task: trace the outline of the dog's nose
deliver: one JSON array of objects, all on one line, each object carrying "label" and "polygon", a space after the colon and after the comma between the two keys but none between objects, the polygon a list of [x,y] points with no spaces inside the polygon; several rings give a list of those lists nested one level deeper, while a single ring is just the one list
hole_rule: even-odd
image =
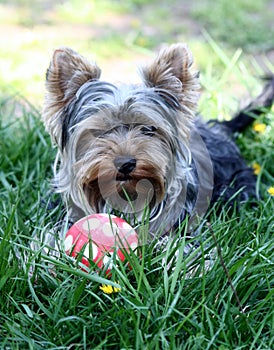
[{"label": "dog's nose", "polygon": [[137,159],[126,156],[122,156],[120,157],[116,157],[114,161],[114,164],[118,171],[123,174],[129,174],[133,171],[136,166],[136,160]]}]

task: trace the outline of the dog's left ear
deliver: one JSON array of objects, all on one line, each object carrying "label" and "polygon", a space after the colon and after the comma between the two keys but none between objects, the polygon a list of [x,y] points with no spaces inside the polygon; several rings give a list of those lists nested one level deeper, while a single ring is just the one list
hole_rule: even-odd
[{"label": "dog's left ear", "polygon": [[[175,95],[181,105],[186,107],[191,110],[195,110],[196,108],[199,97],[199,73],[191,70],[193,62],[192,54],[186,44],[175,44],[161,51],[152,64],[142,69],[143,81],[146,86],[155,88],[156,90],[170,92]],[[162,94],[163,98],[164,94]]]}]

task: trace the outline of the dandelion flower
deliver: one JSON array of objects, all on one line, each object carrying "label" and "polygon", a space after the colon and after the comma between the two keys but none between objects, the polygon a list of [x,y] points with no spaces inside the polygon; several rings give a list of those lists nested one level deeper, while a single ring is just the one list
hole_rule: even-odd
[{"label": "dandelion flower", "polygon": [[272,196],[274,196],[274,186],[272,186],[266,191]]},{"label": "dandelion flower", "polygon": [[115,292],[120,292],[121,290],[121,288],[110,286],[112,285],[107,285],[103,284],[103,285],[99,287],[104,293],[108,294],[117,293]]},{"label": "dandelion flower", "polygon": [[255,123],[253,126],[253,130],[259,133],[264,133],[266,128],[266,124],[262,123]]},{"label": "dandelion flower", "polygon": [[261,166],[257,163],[253,163],[252,167],[253,169],[253,171],[255,175],[259,175],[261,171]]}]

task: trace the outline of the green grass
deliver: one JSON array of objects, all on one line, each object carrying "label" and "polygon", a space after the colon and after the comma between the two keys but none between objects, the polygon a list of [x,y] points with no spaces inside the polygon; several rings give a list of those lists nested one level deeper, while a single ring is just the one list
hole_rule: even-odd
[{"label": "green grass", "polygon": [[[249,128],[244,135],[239,135],[238,143],[249,164],[256,162],[261,164],[262,170],[258,177],[258,184],[262,197],[256,208],[242,207],[239,213],[226,214],[225,209],[220,216],[212,212],[209,225],[205,225],[197,238],[202,245],[187,256],[182,255],[185,242],[171,239],[165,251],[160,250],[156,255],[154,242],[142,247],[141,258],[131,255],[129,259],[132,269],[128,270],[122,264],[115,268],[110,282],[105,281],[103,274],[85,273],[65,253],[55,260],[40,249],[34,251],[29,248],[34,237],[42,236],[52,228],[62,213],[60,208],[50,212],[46,210],[46,203],[49,199],[51,168],[54,157],[49,138],[44,131],[38,111],[20,98],[6,98],[2,97],[0,103],[0,212],[0,349],[184,349],[249,349],[274,349],[274,241],[273,198],[267,192],[268,187],[274,186],[273,144],[274,110],[258,120],[268,126],[262,135]],[[215,46],[213,47],[224,67],[222,73],[218,74],[209,67],[202,75],[202,81],[206,91],[201,102],[201,108],[209,118],[221,112],[221,118],[231,113],[231,105],[236,106],[232,90],[228,96],[225,88],[230,84],[230,78],[237,79],[238,84],[242,83],[252,91],[257,89],[258,81],[248,74],[236,53],[233,61]],[[100,289],[102,283],[119,283],[122,291],[108,295]],[[207,270],[207,255],[220,247],[221,253],[212,262],[211,268]],[[172,259],[177,248],[179,252],[177,260]],[[169,262],[172,268],[167,268]]]},{"label": "green grass", "polygon": [[273,3],[268,0],[248,1],[250,0],[239,0],[234,2],[230,2],[226,0],[220,0],[217,2],[213,3],[209,0],[201,0],[193,6],[191,13],[194,18],[219,42],[222,42],[229,46],[242,48],[246,51],[253,51],[273,49],[273,39],[274,29],[272,19],[272,9]]}]

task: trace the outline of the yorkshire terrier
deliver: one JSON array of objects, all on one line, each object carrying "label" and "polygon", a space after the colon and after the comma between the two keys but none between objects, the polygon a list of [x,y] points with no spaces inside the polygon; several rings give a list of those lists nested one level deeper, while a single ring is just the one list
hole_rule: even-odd
[{"label": "yorkshire terrier", "polygon": [[215,121],[203,122],[196,112],[200,91],[198,72],[192,70],[193,59],[189,48],[184,44],[176,44],[162,50],[151,64],[141,69],[142,85],[121,84],[116,86],[100,79],[101,69],[68,47],[61,47],[54,52],[46,77],[46,87],[47,91],[43,115],[45,126],[58,150],[54,170],[54,185],[57,192],[61,194],[67,209],[69,219],[73,223],[84,216],[94,213],[111,213],[127,218],[132,225],[140,225],[146,212],[150,235],[166,236],[180,227],[180,223],[186,218],[202,217],[214,203],[219,202],[221,206],[256,199],[256,179],[251,168],[247,166],[233,139],[233,134],[246,128],[263,109],[272,106],[274,95],[274,77],[270,78],[260,95],[243,110],[237,113],[231,121]]}]

